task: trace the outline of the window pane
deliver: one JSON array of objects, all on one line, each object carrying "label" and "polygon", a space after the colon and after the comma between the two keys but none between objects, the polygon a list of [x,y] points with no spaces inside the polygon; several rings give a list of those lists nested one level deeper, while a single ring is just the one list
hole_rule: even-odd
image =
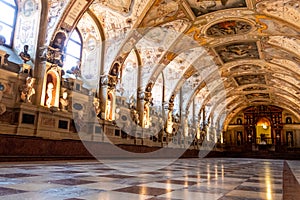
[{"label": "window pane", "polygon": [[74,30],[72,34],[71,35],[66,47],[66,56],[64,62],[64,69],[67,73],[67,70],[69,70],[73,67],[77,65],[78,61],[80,61],[81,55],[81,41],[79,33],[77,30]]},{"label": "window pane", "polygon": [[81,43],[81,41],[80,37],[78,33],[78,31],[74,30],[76,31],[73,31],[70,37],[70,40],[73,40],[79,43]]},{"label": "window pane", "polygon": [[3,0],[6,2],[12,5],[12,6],[16,6],[15,1],[13,0]]},{"label": "window pane", "polygon": [[74,56],[75,57],[80,58],[81,50],[81,46],[78,44],[70,40],[69,41],[67,45],[66,53]]},{"label": "window pane", "polygon": [[0,6],[1,10],[0,15],[0,21],[4,22],[12,26],[13,26],[14,22],[14,19],[15,9],[2,2],[0,2]]},{"label": "window pane", "polygon": [[77,65],[77,62],[79,59],[73,57],[68,55],[67,57],[66,55],[66,58],[64,62],[64,69],[65,71],[70,70],[71,70],[71,68]]},{"label": "window pane", "polygon": [[9,45],[10,47],[11,45],[11,38],[13,29],[10,27],[0,22],[0,35],[4,36],[6,40],[5,44]]}]

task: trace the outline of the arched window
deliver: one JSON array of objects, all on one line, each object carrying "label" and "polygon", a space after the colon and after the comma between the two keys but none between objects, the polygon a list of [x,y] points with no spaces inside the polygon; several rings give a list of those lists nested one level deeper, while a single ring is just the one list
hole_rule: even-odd
[{"label": "arched window", "polygon": [[17,7],[15,1],[16,0],[0,0],[0,6],[1,10],[0,15],[0,44],[3,44],[8,46],[11,47],[12,45],[14,31],[15,21],[16,23]]},{"label": "arched window", "polygon": [[66,46],[65,58],[64,63],[64,70],[68,72],[72,72],[72,68],[75,69],[75,68],[80,66],[81,57],[82,51],[82,42],[81,37],[77,29],[75,29],[71,34]]},{"label": "arched window", "polygon": [[242,119],[241,118],[237,118],[237,124],[240,125],[242,124]]},{"label": "arched window", "polygon": [[290,117],[286,117],[286,124],[291,124],[292,122],[292,118]]}]

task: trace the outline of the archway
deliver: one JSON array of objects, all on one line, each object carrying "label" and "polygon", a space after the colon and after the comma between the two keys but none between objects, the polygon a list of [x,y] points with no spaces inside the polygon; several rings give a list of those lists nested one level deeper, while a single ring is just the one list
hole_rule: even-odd
[{"label": "archway", "polygon": [[271,124],[269,119],[265,117],[261,117],[256,124],[256,125],[257,141],[256,139],[257,144],[272,144],[271,125]]}]

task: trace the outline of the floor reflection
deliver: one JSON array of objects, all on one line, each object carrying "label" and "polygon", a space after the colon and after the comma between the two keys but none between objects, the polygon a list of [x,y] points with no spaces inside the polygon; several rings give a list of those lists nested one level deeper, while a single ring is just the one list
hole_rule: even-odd
[{"label": "floor reflection", "polygon": [[[119,162],[118,168],[112,168],[99,162],[49,162],[29,164],[22,163],[10,164],[2,164],[0,167],[0,200],[9,199],[56,199],[71,199],[130,200],[140,199],[155,200],[167,200],[186,199],[191,200],[195,199],[246,200],[262,199],[271,200],[283,199],[283,172],[284,160],[232,159],[216,159],[180,159],[170,164],[163,160],[131,160],[128,162],[125,160],[119,160],[113,161],[117,164]],[[126,169],[132,169],[138,162],[143,162],[143,166],[155,166],[155,163],[163,164],[165,162],[166,166],[157,170],[138,172],[130,170],[126,173]],[[294,166],[295,171],[300,175],[300,170],[297,170]]]}]

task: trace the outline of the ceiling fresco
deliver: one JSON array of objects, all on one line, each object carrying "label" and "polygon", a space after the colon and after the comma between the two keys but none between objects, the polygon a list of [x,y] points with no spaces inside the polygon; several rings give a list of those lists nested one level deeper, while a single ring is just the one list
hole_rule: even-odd
[{"label": "ceiling fresco", "polygon": [[262,98],[268,98],[269,100],[270,97],[268,93],[250,93],[252,94],[248,94],[245,96],[249,99]]},{"label": "ceiling fresco", "polygon": [[244,42],[242,43],[235,43],[223,45],[215,47],[215,50],[220,57],[221,59],[224,63],[230,62],[242,59],[259,59],[259,54],[256,42]]},{"label": "ceiling fresco", "polygon": [[253,87],[248,87],[243,89],[243,91],[249,91],[262,90],[267,90],[267,88],[263,87],[255,86],[251,86]]},{"label": "ceiling fresco", "polygon": [[265,76],[260,74],[257,74],[253,75],[243,75],[234,77],[235,80],[239,86],[243,85],[252,84],[266,84]]},{"label": "ceiling fresco", "polygon": [[[118,87],[125,88],[126,81],[132,80],[131,89],[119,94],[128,98],[135,93],[138,81],[143,87],[150,83],[154,83],[152,90],[156,104],[162,104],[161,99],[168,101],[172,94],[176,94],[174,112],[178,112],[181,105],[184,111],[191,110],[192,102],[196,102],[197,117],[202,107],[207,111],[206,115],[217,119],[221,119],[226,123],[241,110],[255,103],[274,104],[281,102],[283,108],[288,108],[295,113],[299,113],[300,105],[288,105],[293,101],[298,102],[300,90],[299,84],[300,76],[300,36],[300,8],[298,0],[180,0],[173,1],[163,0],[146,0],[136,1],[128,0],[94,0],[88,10],[99,23],[104,34],[103,51],[104,61],[103,74],[108,73],[112,63],[121,56],[123,58],[122,81]],[[85,27],[91,29],[89,23],[84,24],[78,20],[82,33],[86,34]],[[129,47],[125,53],[120,50],[126,45],[136,49],[137,54],[133,53]],[[67,4],[66,0],[63,5],[53,6],[62,11]],[[160,94],[164,83],[167,89],[164,93],[164,97]],[[141,70],[140,79],[132,74],[138,73],[138,66]],[[281,95],[276,95],[281,89],[285,93]],[[53,10],[53,17],[59,16]],[[140,34],[139,37],[134,36],[133,32]],[[99,36],[93,36],[99,42]],[[180,90],[183,100],[180,102]],[[89,37],[83,36],[87,42]],[[234,112],[227,116],[227,112]]]},{"label": "ceiling fresco", "polygon": [[221,10],[225,9],[234,8],[240,8],[245,7],[247,6],[245,0],[213,0],[205,1],[207,0],[202,1],[196,0],[187,0],[187,1],[191,7],[192,10],[196,17],[212,12]]},{"label": "ceiling fresco", "polygon": [[226,36],[241,34],[244,34],[250,32],[250,31],[252,28],[252,27],[250,23],[244,21],[230,20],[231,21],[226,21],[220,22],[208,28],[206,32],[207,36],[215,37]]}]

